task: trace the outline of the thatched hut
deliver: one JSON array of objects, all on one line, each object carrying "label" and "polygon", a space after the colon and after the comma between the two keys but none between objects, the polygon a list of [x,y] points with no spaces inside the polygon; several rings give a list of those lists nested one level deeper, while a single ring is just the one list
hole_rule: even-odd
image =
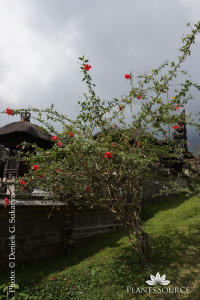
[{"label": "thatched hut", "polygon": [[[21,120],[17,122],[13,122],[4,126],[0,128],[0,145],[2,145],[7,152],[7,160],[1,161],[1,173],[3,173],[3,179],[11,179],[19,176],[23,176],[27,169],[24,163],[19,161],[19,157],[22,150],[20,144],[24,142],[36,143],[40,147],[47,149],[51,148],[55,142],[51,139],[51,135],[46,132],[40,127],[30,122],[30,113],[26,111],[25,113],[21,115]],[[23,149],[23,153],[25,153],[27,149]],[[10,156],[13,159],[8,159]]]}]

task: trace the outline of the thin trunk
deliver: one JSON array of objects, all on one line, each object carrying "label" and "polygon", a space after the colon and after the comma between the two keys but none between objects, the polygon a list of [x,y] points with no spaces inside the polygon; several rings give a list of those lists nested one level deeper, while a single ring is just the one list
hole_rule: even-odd
[{"label": "thin trunk", "polygon": [[153,250],[149,242],[149,235],[143,231],[141,235],[139,232],[138,232],[135,237],[137,242],[136,247],[141,260],[143,264],[147,264],[151,262],[153,257]]}]

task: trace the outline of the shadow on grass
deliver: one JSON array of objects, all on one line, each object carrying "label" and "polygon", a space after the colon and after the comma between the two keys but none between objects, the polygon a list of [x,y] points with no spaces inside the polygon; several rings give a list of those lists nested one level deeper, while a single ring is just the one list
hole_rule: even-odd
[{"label": "shadow on grass", "polygon": [[[44,278],[49,277],[53,273],[57,271],[62,273],[62,269],[71,267],[78,264],[86,259],[95,255],[107,247],[115,249],[121,245],[117,242],[126,234],[121,230],[116,230],[111,233],[89,239],[89,240],[84,242],[75,244],[74,246],[67,249],[63,254],[59,254],[48,257],[48,258],[29,263],[25,263],[15,268],[16,278],[16,283],[20,285],[21,283],[25,283],[31,287],[32,284]],[[5,283],[10,282],[10,270],[0,270],[0,286]]]},{"label": "shadow on grass", "polygon": [[[86,244],[78,245],[71,249],[66,254],[53,256],[45,260],[34,263],[22,265],[16,269],[16,282],[21,287],[26,287],[26,292],[41,281],[54,273],[58,272],[62,278],[62,268],[66,266],[66,269],[78,264],[86,259],[95,255],[108,247],[119,253],[109,265],[109,282],[121,287],[124,292],[124,299],[132,299],[126,293],[126,288],[128,285],[136,287],[143,287],[147,286],[146,281],[150,279],[150,274],[155,276],[158,271],[161,275],[166,274],[166,279],[171,281],[170,286],[185,287],[189,287],[190,293],[183,299],[200,299],[200,287],[199,289],[200,277],[199,261],[200,253],[200,238],[197,231],[194,227],[193,230],[186,232],[181,232],[177,230],[172,233],[153,234],[151,237],[151,243],[154,247],[154,260],[151,264],[142,266],[138,256],[122,239],[125,235],[123,231],[119,230],[94,239],[87,242]],[[164,295],[155,295],[151,295],[151,299],[182,299],[183,294],[175,295]],[[109,257],[99,258],[102,267],[107,265]],[[6,283],[5,279],[9,274],[6,275],[1,271],[1,282]],[[76,276],[81,275],[77,270]],[[96,267],[92,263],[91,269]],[[119,252],[117,248],[124,250]]]},{"label": "shadow on grass", "polygon": [[141,217],[144,222],[150,219],[157,213],[161,211],[165,211],[169,209],[172,209],[177,207],[189,199],[188,198],[184,193],[180,193],[176,195],[167,196],[163,196],[162,200],[154,204],[146,206],[142,209]]},{"label": "shadow on grass", "polygon": [[120,256],[116,262],[119,267],[122,263],[128,266],[132,277],[132,286],[139,287],[143,287],[148,286],[145,281],[150,279],[150,274],[155,276],[158,271],[161,275],[166,274],[166,279],[171,281],[170,282],[169,286],[174,287],[189,287],[189,294],[154,295],[156,296],[151,295],[151,299],[184,299],[195,299],[200,299],[200,236],[198,231],[196,230],[185,232],[181,232],[177,230],[170,234],[151,235],[151,243],[154,249],[154,258],[151,264],[142,266],[137,257],[133,254],[131,258],[131,249],[127,247],[126,253]]}]

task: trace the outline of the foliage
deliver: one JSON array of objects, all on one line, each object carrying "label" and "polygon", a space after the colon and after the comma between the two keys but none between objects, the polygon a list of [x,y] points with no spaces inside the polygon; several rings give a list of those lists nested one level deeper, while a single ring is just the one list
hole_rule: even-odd
[{"label": "foliage", "polygon": [[25,297],[27,300],[29,297],[29,295],[25,293],[21,292],[17,292],[16,290],[19,290],[19,285],[17,284],[12,284],[12,290],[14,287],[15,291],[15,295],[14,296],[10,298],[9,295],[9,286],[11,286],[11,283],[7,283],[9,284],[4,284],[0,286],[0,290],[2,290],[3,294],[0,295],[0,299],[4,299],[5,298],[7,300],[13,300],[18,299],[18,296],[23,297]]},{"label": "foliage", "polygon": [[[185,159],[186,148],[175,147],[173,139],[161,144],[154,138],[161,133],[166,134],[166,125],[178,127],[183,123],[199,126],[195,123],[190,114],[179,113],[192,98],[189,92],[190,87],[200,88],[197,84],[191,82],[186,71],[181,70],[181,65],[190,53],[190,48],[200,30],[200,23],[196,23],[190,34],[183,38],[183,45],[180,49],[181,54],[178,58],[177,63],[167,61],[158,68],[151,71],[153,73],[136,76],[126,74],[125,78],[130,81],[131,88],[128,95],[119,100],[115,98],[109,101],[101,101],[94,91],[95,86],[89,73],[91,68],[84,56],[80,57],[83,79],[86,83],[88,88],[88,94],[84,94],[85,100],[79,103],[80,109],[78,116],[74,121],[67,116],[56,112],[53,105],[48,109],[40,110],[33,108],[28,109],[38,114],[37,120],[45,124],[55,141],[55,145],[47,151],[36,146],[34,153],[27,152],[23,159],[29,163],[30,171],[20,182],[19,187],[24,189],[38,186],[46,192],[46,199],[62,200],[71,205],[82,206],[98,206],[105,207],[112,212],[122,228],[127,232],[133,249],[137,250],[143,263],[149,263],[152,259],[152,247],[150,246],[148,234],[142,229],[140,216],[143,193],[143,188],[153,173],[162,174],[163,163],[167,160],[170,166],[175,162]],[[165,96],[170,84],[180,73],[187,77],[170,101],[166,104]],[[63,129],[62,133],[56,132],[52,125],[44,121],[42,113],[52,122],[61,122]],[[132,124],[126,124],[125,115],[125,109],[129,109],[132,114]],[[120,129],[116,130],[109,123],[115,119],[120,125]],[[139,102],[141,109],[139,115],[134,114],[134,108]],[[97,127],[101,132],[94,139],[94,131]],[[22,147],[27,151],[29,144],[25,142]],[[12,110],[13,115],[25,110]]]}]

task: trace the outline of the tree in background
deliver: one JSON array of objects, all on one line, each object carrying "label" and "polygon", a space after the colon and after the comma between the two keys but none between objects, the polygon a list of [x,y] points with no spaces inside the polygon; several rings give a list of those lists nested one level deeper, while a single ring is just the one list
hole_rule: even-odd
[{"label": "tree in background", "polygon": [[[61,200],[68,204],[80,207],[87,206],[93,207],[98,206],[103,207],[110,211],[128,235],[133,249],[137,251],[143,263],[148,263],[152,261],[153,254],[148,233],[144,232],[140,215],[144,186],[155,174],[160,172],[164,159],[171,165],[176,161],[184,160],[187,147],[175,147],[174,140],[169,139],[163,143],[159,143],[156,137],[167,134],[167,124],[175,130],[185,124],[197,126],[191,115],[182,114],[185,104],[192,100],[189,90],[190,87],[195,87],[199,90],[199,86],[191,82],[185,71],[181,70],[181,65],[190,53],[190,48],[200,30],[200,23],[196,23],[190,34],[184,37],[177,63],[167,61],[158,68],[152,70],[150,74],[135,76],[131,73],[125,75],[131,86],[129,94],[121,99],[113,99],[109,101],[102,100],[96,95],[90,72],[91,67],[87,59],[80,57],[83,80],[87,83],[88,93],[84,95],[85,101],[79,102],[80,108],[78,117],[73,121],[69,117],[54,110],[54,105],[41,111],[35,108],[27,108],[37,114],[37,118],[50,132],[55,143],[47,152],[33,144],[35,149],[34,153],[27,153],[23,159],[29,161],[30,171],[17,183],[19,188],[25,189],[31,186],[42,188],[46,193],[45,198],[56,201]],[[174,96],[166,104],[166,93],[170,84],[178,74],[186,75],[186,79],[182,81],[180,89],[175,91]],[[60,122],[63,129],[62,133],[57,133],[51,122]],[[129,108],[132,117],[131,124],[127,124],[125,118],[125,112]],[[26,109],[13,110],[9,109],[8,114],[18,114]],[[134,107],[139,104],[141,108],[139,114],[134,114]],[[119,123],[120,129],[111,125],[114,121]],[[99,128],[99,133],[94,136],[95,128]],[[44,121],[44,114],[48,121]],[[27,143],[24,143],[23,147],[27,147]],[[173,182],[169,185],[172,189]]]}]

